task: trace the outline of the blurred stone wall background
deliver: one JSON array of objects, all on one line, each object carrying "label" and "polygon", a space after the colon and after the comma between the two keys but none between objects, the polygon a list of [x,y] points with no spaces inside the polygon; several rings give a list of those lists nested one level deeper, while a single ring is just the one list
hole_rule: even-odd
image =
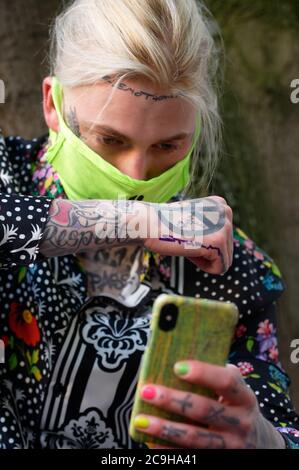
[{"label": "blurred stone wall background", "polygon": [[214,184],[214,191],[226,197],[233,209],[235,222],[264,249],[274,258],[281,270],[286,284],[286,290],[278,304],[279,318],[279,346],[283,364],[291,377],[293,383],[291,391],[294,402],[299,411],[299,364],[292,364],[290,360],[291,349],[290,344],[291,340],[299,337],[299,254],[299,106],[290,102],[291,81],[299,76],[299,0],[208,0],[205,2],[219,23],[226,51],[224,88],[222,95],[222,114],[224,122],[225,151]]},{"label": "blurred stone wall background", "polygon": [[[279,302],[280,347],[283,364],[293,381],[292,396],[299,410],[299,366],[290,362],[290,341],[299,337],[299,274],[297,266],[299,261],[299,106],[290,102],[290,83],[295,78],[299,78],[299,0],[206,0],[207,5],[219,23],[226,51],[225,81],[221,99],[225,136],[225,152],[214,181],[213,192],[223,195],[234,209],[235,223],[275,258],[283,274],[287,287],[285,294]],[[0,106],[0,124],[5,134],[19,134],[27,138],[36,137],[47,130],[43,120],[41,104],[41,82],[47,71],[45,57],[48,47],[48,29],[51,20],[63,2],[58,0],[0,0],[0,78],[6,83],[6,103]]]},{"label": "blurred stone wall background", "polygon": [[48,0],[44,2],[36,0],[0,0],[0,78],[5,81],[6,89],[5,104],[0,105],[0,124],[5,135],[10,134],[19,134],[27,138],[35,137],[40,134],[47,131],[43,118],[41,105],[42,101],[41,84],[47,70],[45,57],[48,49],[48,36],[49,24],[62,2],[58,0]]}]

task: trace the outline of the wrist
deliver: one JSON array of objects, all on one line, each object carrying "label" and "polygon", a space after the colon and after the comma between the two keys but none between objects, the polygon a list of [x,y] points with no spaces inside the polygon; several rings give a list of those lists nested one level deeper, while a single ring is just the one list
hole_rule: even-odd
[{"label": "wrist", "polygon": [[275,425],[263,416],[260,429],[259,440],[258,438],[259,443],[258,448],[284,449],[286,448],[286,443],[284,438],[277,428],[274,426]]},{"label": "wrist", "polygon": [[147,224],[146,213],[146,209],[145,205],[139,201],[125,200],[116,200],[112,201],[98,201],[99,205],[97,210],[99,218],[95,225],[94,230],[97,245],[105,240],[106,240],[108,246],[126,243],[143,243],[146,237],[146,228]]},{"label": "wrist", "polygon": [[283,443],[284,447],[282,448],[286,449],[290,449],[297,448],[296,444],[290,439],[286,433],[282,432],[277,430],[277,431],[280,435],[280,436],[284,442]]},{"label": "wrist", "polygon": [[148,236],[149,218],[150,208],[151,204],[140,201],[116,201],[120,209],[119,209],[122,231],[120,232],[121,238],[126,237],[129,241],[133,241],[143,243],[147,240]]},{"label": "wrist", "polygon": [[276,430],[280,442],[279,447],[280,449],[284,449],[289,448],[289,443],[287,437],[282,433],[277,430]]}]

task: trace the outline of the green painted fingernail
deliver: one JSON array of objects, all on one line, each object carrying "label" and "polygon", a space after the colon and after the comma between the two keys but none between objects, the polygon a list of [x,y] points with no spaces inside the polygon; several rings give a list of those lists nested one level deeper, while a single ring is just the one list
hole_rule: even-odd
[{"label": "green painted fingernail", "polygon": [[175,364],[175,372],[179,375],[186,375],[189,371],[189,365],[188,363],[180,362]]}]

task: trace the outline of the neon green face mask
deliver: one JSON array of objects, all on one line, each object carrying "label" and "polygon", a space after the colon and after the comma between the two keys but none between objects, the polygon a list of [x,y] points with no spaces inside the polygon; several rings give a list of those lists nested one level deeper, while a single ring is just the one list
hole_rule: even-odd
[{"label": "neon green face mask", "polygon": [[50,145],[46,153],[45,157],[58,173],[65,192],[70,200],[99,199],[115,200],[120,199],[136,199],[159,203],[166,202],[178,192],[185,188],[189,180],[189,165],[192,152],[200,134],[200,124],[198,123],[195,132],[192,145],[186,156],[172,167],[156,177],[146,180],[137,180],[121,172],[91,149],[79,138],[74,134],[64,121],[62,114],[62,106],[63,92],[62,87],[57,79],[53,76],[52,87],[53,101],[58,115],[60,130],[58,134],[50,129]]}]

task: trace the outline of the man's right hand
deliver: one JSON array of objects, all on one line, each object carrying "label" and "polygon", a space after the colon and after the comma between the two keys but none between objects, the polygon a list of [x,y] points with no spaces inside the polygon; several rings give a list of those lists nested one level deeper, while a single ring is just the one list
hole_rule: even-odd
[{"label": "man's right hand", "polygon": [[[145,246],[152,251],[162,254],[176,256],[185,256],[204,271],[214,274],[225,273],[232,263],[233,247],[232,211],[223,198],[216,196],[209,197],[182,201],[166,204],[156,204],[144,203],[147,208],[147,220],[151,220],[148,226],[151,232],[145,242]],[[159,226],[159,234],[155,233]]]}]

